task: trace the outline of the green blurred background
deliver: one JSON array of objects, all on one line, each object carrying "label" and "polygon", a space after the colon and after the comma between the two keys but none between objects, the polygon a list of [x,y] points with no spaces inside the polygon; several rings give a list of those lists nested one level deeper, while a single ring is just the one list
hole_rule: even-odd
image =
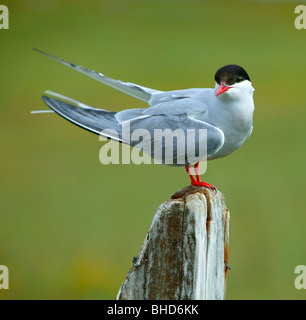
[{"label": "green blurred background", "polygon": [[227,287],[227,299],[306,299],[306,291],[294,288],[296,265],[306,265],[305,235],[306,225],[304,194],[305,180],[306,48],[306,30],[296,30],[294,8],[303,2],[165,0],[53,1],[24,0],[20,1],[2,1],[10,10],[10,30],[0,30],[0,108],[1,155],[0,216],[0,264],[8,266],[10,273],[10,290],[0,290],[0,299],[114,299],[146,235],[157,207],[177,190],[190,184],[184,169],[150,165],[101,165],[98,155],[102,144],[96,136],[69,123],[55,114],[30,115],[30,111],[45,108],[40,96],[47,88],[91,105],[115,111],[126,108],[141,107],[145,104],[73,71],[31,50],[35,47],[115,78],[162,90],[214,86],[213,74],[220,66],[231,63],[240,64],[248,71],[255,89],[254,133],[243,147],[227,158],[209,163],[205,179],[224,193],[231,214],[229,272]]}]

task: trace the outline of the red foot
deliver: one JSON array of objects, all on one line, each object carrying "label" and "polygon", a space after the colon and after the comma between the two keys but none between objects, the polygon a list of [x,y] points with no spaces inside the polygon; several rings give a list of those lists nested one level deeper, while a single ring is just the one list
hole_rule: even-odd
[{"label": "red foot", "polygon": [[203,182],[200,180],[199,171],[199,163],[196,163],[194,166],[195,171],[196,175],[196,180],[194,177],[191,171],[191,166],[189,165],[185,166],[186,170],[190,177],[191,181],[191,185],[198,186],[202,186],[206,188],[209,188],[213,190],[216,190],[216,188],[212,185],[205,182]]},{"label": "red foot", "polygon": [[202,186],[206,188],[209,188],[213,190],[216,190],[216,188],[212,185],[208,183],[204,182],[199,182],[197,181],[193,182],[192,180],[191,185],[198,186]]}]

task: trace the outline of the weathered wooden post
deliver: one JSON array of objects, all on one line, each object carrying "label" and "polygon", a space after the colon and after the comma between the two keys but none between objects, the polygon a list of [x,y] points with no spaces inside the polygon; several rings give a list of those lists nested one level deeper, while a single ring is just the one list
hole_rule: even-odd
[{"label": "weathered wooden post", "polygon": [[215,300],[225,298],[226,279],[228,266],[229,221],[230,215],[225,205],[223,194],[200,187],[189,186],[177,192],[167,201],[158,208],[149,231],[137,257],[134,258],[133,265],[121,287],[117,296],[117,300],[194,300],[198,299]]}]

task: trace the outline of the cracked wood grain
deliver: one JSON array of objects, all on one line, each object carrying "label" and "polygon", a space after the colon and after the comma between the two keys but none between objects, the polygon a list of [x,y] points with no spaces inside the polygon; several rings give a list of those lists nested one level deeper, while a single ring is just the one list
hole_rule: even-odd
[{"label": "cracked wood grain", "polygon": [[136,261],[128,273],[117,295],[117,300],[195,300],[199,299],[212,300],[221,300],[225,298],[225,293],[227,272],[229,232],[229,224],[230,214],[226,207],[224,198],[221,192],[209,190],[202,187],[189,186],[177,192],[159,207],[153,219],[151,227],[139,252]]}]

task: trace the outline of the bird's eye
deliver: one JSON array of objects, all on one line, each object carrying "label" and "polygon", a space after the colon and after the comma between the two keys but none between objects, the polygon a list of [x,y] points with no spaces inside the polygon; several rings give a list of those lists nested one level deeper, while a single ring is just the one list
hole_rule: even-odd
[{"label": "bird's eye", "polygon": [[243,77],[241,76],[239,76],[236,80],[237,84],[238,83],[243,81]]}]

